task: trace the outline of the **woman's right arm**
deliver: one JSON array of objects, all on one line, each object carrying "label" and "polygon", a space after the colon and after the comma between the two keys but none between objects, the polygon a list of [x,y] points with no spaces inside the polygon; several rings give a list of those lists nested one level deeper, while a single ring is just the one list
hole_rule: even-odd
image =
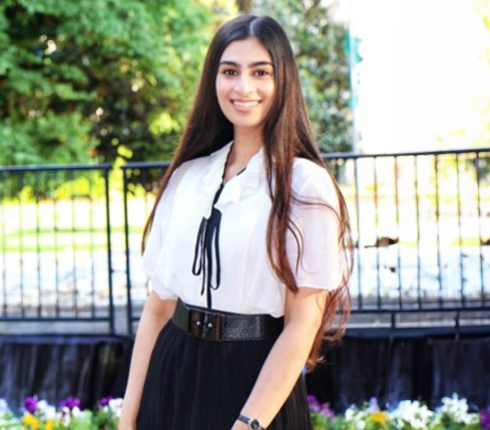
[{"label": "woman's right arm", "polygon": [[119,430],[136,430],[136,420],[140,405],[141,397],[151,355],[158,335],[163,327],[173,315],[176,305],[176,300],[161,300],[156,293],[152,291],[144,307],[138,327],[134,345],[128,381],[119,422]]}]

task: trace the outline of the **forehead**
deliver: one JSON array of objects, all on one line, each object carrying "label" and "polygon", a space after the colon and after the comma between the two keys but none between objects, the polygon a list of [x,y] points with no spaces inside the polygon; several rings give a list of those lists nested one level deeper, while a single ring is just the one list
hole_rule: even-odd
[{"label": "forehead", "polygon": [[237,40],[230,43],[223,52],[220,61],[231,61],[240,64],[248,64],[256,62],[273,62],[269,52],[257,38],[248,38],[243,40]]}]

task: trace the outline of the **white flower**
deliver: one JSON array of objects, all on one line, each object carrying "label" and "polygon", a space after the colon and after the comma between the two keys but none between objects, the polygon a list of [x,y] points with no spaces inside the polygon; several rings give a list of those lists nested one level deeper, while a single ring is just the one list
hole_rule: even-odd
[{"label": "white flower", "polygon": [[445,397],[442,399],[443,405],[436,410],[438,420],[444,414],[448,415],[450,419],[457,423],[466,423],[473,422],[474,419],[473,414],[468,414],[468,406],[466,398],[459,399],[457,394],[455,392],[452,397],[453,398]]},{"label": "white flower", "polygon": [[365,428],[366,424],[364,421],[360,420],[356,420],[355,423],[357,429],[362,430]]},{"label": "white flower", "polygon": [[56,418],[56,408],[53,406],[49,405],[46,409],[44,413],[44,418],[45,416],[46,420],[51,420]]},{"label": "white flower", "polygon": [[70,423],[71,412],[70,408],[66,406],[62,406],[64,407],[61,407],[61,413],[64,418],[64,422],[66,422],[68,426],[69,421]]},{"label": "white flower", "polygon": [[79,417],[81,413],[81,412],[78,406],[74,406],[72,410],[71,411],[71,415],[74,417]]},{"label": "white flower", "polygon": [[36,408],[39,412],[43,413],[45,409],[49,406],[46,400],[41,400],[36,403]]},{"label": "white flower", "polygon": [[41,415],[45,420],[55,419],[56,415],[56,408],[53,406],[49,405],[49,403],[45,400],[39,400],[36,405],[36,409]]},{"label": "white flower", "polygon": [[64,407],[62,408],[63,414],[63,418],[62,416],[63,424],[67,427],[68,427],[70,423],[71,419],[70,413],[70,409],[68,407]]},{"label": "white flower", "polygon": [[465,418],[464,422],[466,423],[464,424],[478,424],[480,421],[480,417],[479,413],[468,413]]},{"label": "white flower", "polygon": [[121,398],[115,398],[117,399],[112,399],[110,400],[108,405],[111,411],[118,417],[120,417],[123,401],[123,399]]},{"label": "white flower", "polygon": [[390,413],[390,418],[396,422],[396,426],[401,429],[404,425],[405,422],[410,424],[414,429],[427,430],[430,420],[434,413],[428,409],[426,405],[422,405],[417,401],[412,402],[408,400],[399,403],[398,408]]},{"label": "white flower", "polygon": [[0,414],[4,413],[9,412],[9,408],[7,402],[2,398],[0,398]]},{"label": "white flower", "polygon": [[345,414],[345,419],[349,421],[353,420],[354,418],[355,412],[355,408],[352,406],[350,406],[350,407],[346,409]]},{"label": "white flower", "polygon": [[46,400],[41,400],[37,402],[36,406],[36,410],[40,412],[41,414],[45,414],[45,413],[50,406]]},{"label": "white flower", "polygon": [[346,409],[345,414],[345,419],[354,423],[355,427],[359,430],[363,430],[365,428],[366,424],[364,420],[366,417],[366,412],[364,411],[359,411],[356,407],[355,405],[351,405],[350,407]]}]

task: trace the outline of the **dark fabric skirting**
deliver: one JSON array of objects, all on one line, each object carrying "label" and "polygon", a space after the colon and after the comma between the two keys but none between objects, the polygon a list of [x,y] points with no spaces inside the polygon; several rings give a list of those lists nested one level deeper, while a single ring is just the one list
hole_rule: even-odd
[{"label": "dark fabric skirting", "polygon": [[[161,331],[154,347],[143,392],[137,423],[137,430],[230,430],[249,395],[271,348],[275,340],[259,341],[243,341],[221,342],[206,341],[192,337],[177,327],[170,321]],[[311,425],[304,381],[301,376],[291,394],[267,430],[311,430]]]}]

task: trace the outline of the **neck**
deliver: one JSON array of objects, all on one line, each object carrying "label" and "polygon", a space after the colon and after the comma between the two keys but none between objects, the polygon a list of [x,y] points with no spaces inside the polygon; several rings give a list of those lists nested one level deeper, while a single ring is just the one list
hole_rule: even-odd
[{"label": "neck", "polygon": [[225,171],[224,180],[226,182],[232,178],[246,167],[251,158],[259,151],[263,144],[262,132],[260,129],[260,133],[254,132],[240,132],[235,129],[234,142],[228,157]]},{"label": "neck", "polygon": [[234,142],[230,155],[230,164],[241,165],[246,166],[251,157],[258,152],[263,145],[263,141],[262,130],[256,131],[244,131],[235,129]]}]

